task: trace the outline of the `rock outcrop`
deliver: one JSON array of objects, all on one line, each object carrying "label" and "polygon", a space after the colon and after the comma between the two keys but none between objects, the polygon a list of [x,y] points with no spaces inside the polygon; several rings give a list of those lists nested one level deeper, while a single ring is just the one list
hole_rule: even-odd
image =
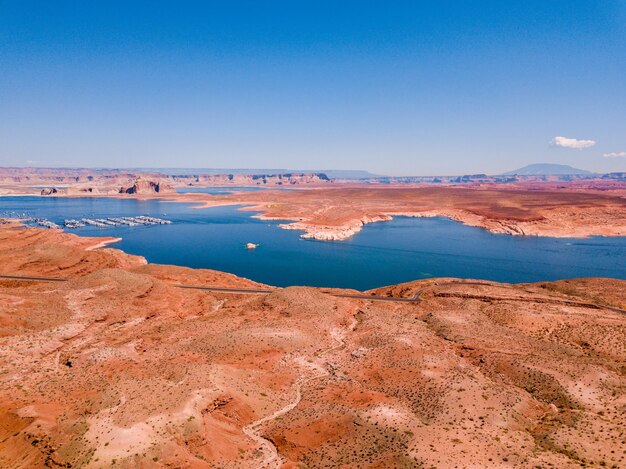
[{"label": "rock outcrop", "polygon": [[126,186],[122,186],[119,190],[119,194],[146,194],[169,193],[174,192],[174,189],[169,185],[160,180],[150,180],[138,178],[131,183],[133,184]]},{"label": "rock outcrop", "polygon": [[41,190],[41,194],[42,196],[46,196],[56,194],[58,193],[58,190],[54,187],[50,187],[52,188],[45,188]]}]

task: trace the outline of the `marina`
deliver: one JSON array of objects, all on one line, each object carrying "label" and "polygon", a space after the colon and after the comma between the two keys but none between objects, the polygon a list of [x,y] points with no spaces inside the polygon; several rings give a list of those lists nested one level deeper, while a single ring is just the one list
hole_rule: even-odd
[{"label": "marina", "polygon": [[220,270],[271,285],[337,286],[361,290],[423,278],[436,277],[452,277],[511,282],[537,282],[569,277],[601,277],[626,278],[623,260],[626,255],[626,237],[559,238],[501,235],[440,217],[425,219],[396,217],[392,221],[369,224],[351,238],[339,242],[302,240],[298,231],[280,229],[283,220],[264,220],[252,217],[254,213],[229,206],[198,209],[191,204],[149,200],[127,200],[107,198],[0,197],[0,217],[21,218],[29,225],[35,226],[33,220],[48,221],[78,236],[108,236],[122,239],[113,246],[128,253],[143,256],[150,262]]},{"label": "marina", "polygon": [[130,217],[115,217],[91,219],[89,218],[83,218],[79,220],[69,219],[64,221],[64,226],[71,229],[76,228],[83,227],[87,225],[93,226],[101,228],[114,227],[125,225],[128,226],[151,225],[164,225],[173,223],[169,220],[149,216],[141,215],[142,216]]},{"label": "marina", "polygon": [[[64,219],[63,226],[68,229],[75,229],[90,226],[100,228],[104,228],[124,226],[129,226],[168,225],[173,223],[170,220],[144,215],[129,217],[87,218],[73,219]],[[53,229],[63,229],[60,225],[45,218],[24,218],[24,221],[29,222],[37,226]]]},{"label": "marina", "polygon": [[47,228],[52,229],[60,229],[61,227],[57,224],[51,221],[44,218],[36,218],[32,220],[36,225]]}]

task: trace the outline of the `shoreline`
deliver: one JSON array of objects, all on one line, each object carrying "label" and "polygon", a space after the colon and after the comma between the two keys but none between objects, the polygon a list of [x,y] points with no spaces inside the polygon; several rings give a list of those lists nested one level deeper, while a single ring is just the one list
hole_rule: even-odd
[{"label": "shoreline", "polygon": [[300,236],[303,239],[312,239],[320,241],[340,241],[349,239],[360,232],[368,224],[391,221],[396,217],[421,218],[427,218],[444,217],[469,227],[480,228],[492,234],[498,234],[516,236],[582,239],[594,237],[626,237],[626,230],[604,226],[603,230],[591,229],[587,230],[581,229],[568,231],[533,221],[525,222],[501,219],[488,219],[482,216],[463,211],[437,210],[406,212],[385,212],[374,215],[367,214],[361,217],[350,220],[339,225],[323,225],[312,222],[308,222],[288,216],[277,216],[267,215],[268,211],[264,205],[243,202],[223,203],[214,203],[206,202],[202,205],[193,208],[197,209],[227,206],[241,206],[237,210],[258,212],[250,217],[271,221],[286,221],[278,225],[281,229],[299,231],[304,231]]},{"label": "shoreline", "polygon": [[[212,270],[143,263],[143,259],[116,249],[87,250],[95,241],[57,230],[16,227],[0,226],[0,259],[6,276],[37,276],[41,280],[8,278],[2,279],[2,385],[0,411],[6,421],[4,462],[45,467],[50,447],[57,465],[76,465],[76,460],[104,466],[149,466],[158,461],[180,468],[191,465],[256,467],[276,460],[322,466],[327,458],[309,459],[323,451],[332,453],[341,439],[347,454],[371,450],[373,442],[386,440],[391,432],[424,449],[414,465],[432,453],[429,445],[439,445],[427,463],[440,466],[439,453],[462,444],[442,465],[451,466],[467,462],[485,468],[502,455],[520,454],[520,465],[563,465],[563,453],[534,444],[535,428],[543,430],[547,418],[578,416],[590,425],[546,427],[552,440],[564,432],[584,449],[593,444],[583,456],[590,464],[599,465],[621,437],[623,337],[626,280],[599,278],[520,284],[437,278],[394,284],[355,294],[352,289],[303,287],[273,288],[234,275]],[[375,462],[384,467],[396,453],[399,461],[406,461],[404,445],[386,450]],[[291,454],[292,434],[307,437],[295,441],[301,453]],[[468,429],[461,435],[450,433],[450,427]],[[334,432],[319,437],[318,428]],[[370,295],[380,300],[372,307]],[[427,391],[416,396],[416,386]]]},{"label": "shoreline", "polygon": [[[581,239],[595,236],[612,237],[626,236],[626,201],[620,197],[594,196],[601,201],[608,201],[615,205],[621,201],[624,208],[618,206],[605,209],[604,223],[595,222],[594,207],[581,207],[579,211],[575,206],[553,207],[548,193],[543,193],[546,208],[529,207],[538,212],[534,215],[522,205],[526,219],[493,214],[489,215],[479,213],[460,197],[456,205],[465,205],[469,207],[451,206],[449,199],[438,208],[432,202],[418,210],[409,209],[407,202],[393,200],[394,191],[406,196],[407,191],[413,191],[417,203],[421,194],[419,188],[374,188],[353,186],[348,188],[336,187],[328,189],[311,188],[282,191],[271,188],[261,191],[242,191],[225,194],[189,193],[147,194],[67,194],[46,196],[39,194],[7,194],[0,197],[27,196],[46,198],[104,198],[146,200],[193,204],[191,208],[198,209],[225,206],[240,206],[237,210],[258,212],[251,216],[258,219],[285,222],[278,225],[281,229],[302,231],[301,238],[322,241],[340,241],[348,239],[361,231],[366,224],[392,220],[394,217],[403,216],[415,218],[446,217],[465,225],[480,228],[494,234],[505,234],[517,236],[533,236]],[[373,201],[369,206],[366,198],[359,206],[348,206],[350,213],[334,215],[333,211],[342,212],[346,208],[341,205],[332,205],[342,201],[342,192],[368,193],[377,191],[377,195],[383,194],[387,199]],[[453,188],[437,188],[437,192],[449,197],[458,197],[460,190]],[[462,194],[483,195],[490,191],[482,189],[465,189]],[[537,193],[527,194],[532,191],[507,191],[509,195],[537,197]],[[315,199],[316,194],[321,194],[327,198]],[[386,205],[400,205],[395,209]],[[519,211],[517,202],[513,209]]]},{"label": "shoreline", "polygon": [[104,239],[101,241],[91,246],[84,248],[88,251],[90,251],[106,247],[112,244],[118,243],[119,242],[123,240],[123,238],[119,237],[115,237],[117,238],[110,238]]},{"label": "shoreline", "polygon": [[[230,272],[218,270],[207,267],[192,267],[176,264],[150,263],[141,255],[129,253],[122,249],[113,248],[109,246],[123,240],[121,237],[89,236],[83,236],[60,229],[49,229],[25,225],[19,220],[13,219],[8,223],[0,225],[0,229],[17,229],[38,234],[35,237],[55,247],[65,246],[91,253],[100,249],[106,249],[106,255],[127,259],[126,266],[119,268],[132,269],[143,266],[159,269],[167,269],[182,270],[198,274],[205,272],[210,272],[244,282],[247,286],[258,287],[268,287],[277,289],[294,288],[309,288],[332,294],[344,292],[369,293],[387,289],[401,287],[406,284],[417,282],[424,282],[437,284],[444,280],[457,280],[461,282],[479,282],[476,284],[528,285],[589,279],[600,279],[604,278],[621,282],[626,281],[617,277],[566,277],[550,280],[506,282],[475,277],[469,277],[465,278],[448,276],[429,277],[382,285],[363,290],[347,287],[319,286],[312,286],[306,285],[281,287],[265,283]],[[415,217],[408,215],[396,215],[400,216]],[[436,217],[440,215],[433,215],[429,217]],[[385,221],[392,221],[391,217]]]}]

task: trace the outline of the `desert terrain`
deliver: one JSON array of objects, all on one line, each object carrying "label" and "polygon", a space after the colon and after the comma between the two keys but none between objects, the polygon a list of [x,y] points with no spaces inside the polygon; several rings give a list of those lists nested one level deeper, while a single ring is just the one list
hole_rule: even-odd
[{"label": "desert terrain", "polygon": [[[593,236],[626,236],[626,181],[621,176],[616,179],[578,179],[571,181],[556,181],[552,177],[540,182],[537,177],[523,178],[510,183],[473,183],[471,178],[465,183],[447,185],[429,184],[383,184],[372,182],[339,181],[327,178],[324,174],[224,175],[169,176],[155,173],[127,173],[116,170],[0,168],[0,195],[37,195],[57,197],[93,197],[154,198],[195,203],[200,207],[227,205],[241,205],[243,210],[259,212],[258,218],[284,220],[283,228],[303,231],[302,237],[320,240],[344,240],[360,231],[364,224],[389,220],[395,216],[425,217],[442,216],[495,233],[528,236],[543,236],[579,238]],[[264,187],[263,191],[239,191],[229,194],[177,193],[176,188],[213,186],[252,187]]]},{"label": "desert terrain", "polygon": [[[102,246],[102,238],[81,238],[55,230],[27,228],[11,222],[0,225],[0,275],[65,279],[61,281],[1,278],[0,288],[0,467],[221,467],[225,468],[298,467],[622,467],[626,464],[626,315],[626,282],[609,279],[583,279],[520,285],[456,279],[432,279],[360,292],[297,287],[279,289],[215,271],[147,264],[144,259]],[[252,292],[203,290],[179,285],[233,288]]]},{"label": "desert terrain", "polygon": [[0,195],[23,195],[66,196],[70,197],[83,196],[120,196],[168,194],[175,194],[176,187],[241,186],[283,187],[306,186],[314,187],[331,184],[333,181],[321,173],[293,173],[266,175],[226,174],[170,175],[154,172],[144,172],[108,169],[87,169],[83,168],[67,169],[43,168],[0,168]]},{"label": "desert terrain", "polygon": [[177,200],[203,202],[205,206],[236,203],[246,205],[248,210],[260,212],[262,218],[292,221],[281,227],[305,231],[302,237],[323,240],[342,240],[354,235],[367,223],[390,220],[394,216],[428,217],[445,216],[471,226],[481,227],[495,233],[522,235],[563,237],[626,236],[626,190],[616,190],[610,193],[593,190],[580,191],[563,189],[532,190],[523,188],[483,187],[405,187],[401,186],[383,187],[353,186],[305,190],[241,192],[210,197],[205,194],[183,194]]}]

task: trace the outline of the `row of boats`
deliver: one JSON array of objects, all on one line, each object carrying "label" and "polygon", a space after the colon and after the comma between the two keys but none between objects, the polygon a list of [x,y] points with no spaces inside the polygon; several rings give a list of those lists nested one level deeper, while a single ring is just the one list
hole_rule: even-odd
[{"label": "row of boats", "polygon": [[33,219],[33,222],[40,226],[47,228],[54,229],[60,229],[59,225],[53,222],[43,218],[37,218]]},{"label": "row of boats", "polygon": [[[103,228],[115,226],[121,226],[160,225],[169,224],[173,223],[169,220],[148,216],[138,216],[134,217],[114,217],[91,219],[92,218],[70,219],[64,220],[64,226],[71,229],[89,226],[93,226]],[[47,228],[62,228],[57,224],[44,218],[36,218],[32,220],[38,225]]]}]

